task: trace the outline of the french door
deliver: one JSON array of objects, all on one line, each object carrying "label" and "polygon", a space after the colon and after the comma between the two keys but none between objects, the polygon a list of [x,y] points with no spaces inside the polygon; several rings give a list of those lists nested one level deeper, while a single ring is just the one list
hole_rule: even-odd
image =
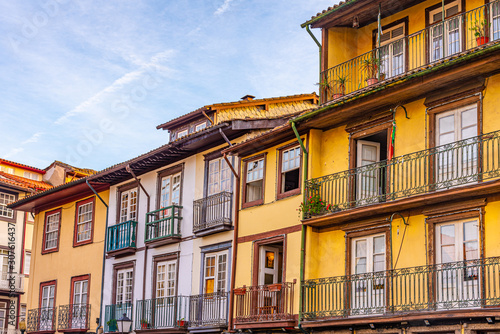
[{"label": "french door", "polygon": [[381,37],[380,60],[380,71],[388,78],[404,73],[406,65],[406,42],[403,38],[405,34],[405,27],[403,23],[384,31]]},{"label": "french door", "polygon": [[463,32],[462,31],[463,20],[462,15],[457,15],[460,11],[461,5],[459,1],[454,1],[445,5],[445,19],[443,23],[442,13],[443,9],[440,7],[429,12],[429,22],[432,26],[430,27],[429,46],[430,61],[433,62],[460,52],[462,51]]},{"label": "french door", "polygon": [[374,235],[352,239],[352,245],[351,274],[351,315],[361,315],[379,313],[383,313],[385,309],[386,291],[386,282],[385,278],[386,262],[386,255],[385,234]]},{"label": "french door", "polygon": [[176,173],[176,174],[165,176],[161,178],[160,207],[162,209],[159,213],[159,219],[165,219],[156,224],[155,228],[151,230],[152,233],[151,238],[162,236],[164,236],[179,233],[174,225],[174,219],[168,219],[175,212],[176,208],[171,208],[172,205],[180,204],[181,177],[181,173]]},{"label": "french door", "polygon": [[48,286],[43,286],[42,291],[41,306],[39,324],[39,330],[42,331],[48,330],[47,331],[53,330],[54,321],[55,312],[54,308],[55,298],[55,285],[46,285]]},{"label": "french door", "polygon": [[154,320],[155,328],[173,327],[176,325],[177,311],[177,303],[179,302],[176,297],[176,278],[177,272],[176,268],[177,262],[176,260],[170,260],[156,263],[156,278],[154,314],[155,314]]},{"label": "french door", "polygon": [[83,329],[88,327],[87,321],[88,317],[87,315],[88,311],[87,299],[88,297],[88,280],[81,280],[73,282],[73,290],[71,310],[71,328],[78,329]]},{"label": "french door", "polygon": [[379,194],[381,194],[381,186],[380,182],[381,178],[381,170],[379,165],[377,164],[380,160],[380,144],[381,143],[361,140],[357,140],[357,186],[356,197],[357,205],[364,205],[380,201],[379,200]]}]

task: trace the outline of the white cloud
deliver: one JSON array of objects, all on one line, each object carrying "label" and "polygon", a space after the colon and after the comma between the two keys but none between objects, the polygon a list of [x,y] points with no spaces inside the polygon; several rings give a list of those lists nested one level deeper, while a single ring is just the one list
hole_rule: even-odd
[{"label": "white cloud", "polygon": [[29,143],[34,143],[38,142],[39,138],[43,135],[43,132],[38,132],[32,135],[32,136],[21,143],[21,145],[25,145]]},{"label": "white cloud", "polygon": [[224,2],[214,13],[214,15],[218,16],[223,14],[224,13],[229,10],[230,4],[233,1],[231,0],[224,0]]}]

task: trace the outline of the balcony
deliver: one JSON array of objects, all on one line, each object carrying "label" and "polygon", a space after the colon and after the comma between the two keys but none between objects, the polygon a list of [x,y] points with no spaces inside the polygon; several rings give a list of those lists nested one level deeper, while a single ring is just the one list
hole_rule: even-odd
[{"label": "balcony", "polygon": [[189,296],[175,296],[171,297],[166,297],[144,300],[138,300],[136,307],[136,316],[135,327],[136,331],[140,330],[163,329],[171,328],[176,329],[186,328],[188,324],[189,314]]},{"label": "balcony", "polygon": [[70,304],[68,305],[63,305],[59,306],[58,315],[58,332],[87,332],[90,327],[90,304]]},{"label": "balcony", "polygon": [[484,181],[500,177],[500,130],[456,142],[378,162],[372,164],[306,181],[306,192],[307,198],[315,203],[314,207],[304,211],[306,218],[310,218],[359,207],[385,203],[412,196],[431,193],[467,185],[472,186],[480,184]]},{"label": "balcony", "polygon": [[118,331],[116,320],[121,318],[125,314],[131,320],[133,316],[133,307],[131,303],[124,303],[126,304],[121,304],[105,305],[105,314],[104,331],[105,333],[114,332]]},{"label": "balcony", "polygon": [[234,290],[235,298],[235,312],[236,310],[235,325],[236,329],[255,328],[265,328],[294,327],[296,324],[296,318],[293,307],[294,301],[294,289],[295,283],[286,282],[277,284],[243,287]]},{"label": "balcony", "polygon": [[25,291],[23,291],[24,283],[24,275],[22,274],[13,273],[5,272],[1,272],[0,275],[0,291],[5,291],[11,293],[17,294],[21,294]]},{"label": "balcony", "polygon": [[24,334],[20,332],[22,331],[21,330],[13,328],[3,328],[5,329],[0,329],[0,334]]},{"label": "balcony", "polygon": [[56,308],[50,307],[44,308],[32,309],[28,311],[27,324],[27,333],[51,332],[55,332],[56,328]]},{"label": "balcony", "polygon": [[190,332],[194,328],[222,328],[227,327],[228,319],[229,292],[216,292],[210,294],[194,295],[189,297],[189,322]]},{"label": "balcony", "polygon": [[321,104],[342,99],[344,95],[349,97],[361,92],[371,90],[413,75],[418,72],[428,70],[456,59],[468,57],[472,53],[478,53],[482,50],[498,43],[500,36],[498,29],[500,22],[498,18],[492,20],[490,28],[486,27],[486,36],[478,39],[471,28],[478,22],[484,22],[486,17],[490,21],[492,9],[498,10],[498,2],[490,2],[490,3],[466,12],[454,16],[448,19],[370,51],[324,71],[321,74],[320,90],[321,94]]},{"label": "balcony", "polygon": [[[409,320],[414,316],[428,312],[434,313],[442,311],[449,317],[454,317],[450,311],[469,309],[474,309],[475,313],[488,312],[488,308],[500,306],[500,282],[498,278],[500,274],[500,257],[493,257],[484,259],[464,261],[360,274],[305,280],[302,286],[304,296],[302,319],[303,323],[330,320],[331,325],[348,323],[351,325],[356,319],[366,322],[367,317],[389,322],[395,317],[396,321]],[[472,312],[463,312],[461,316],[472,316]]]},{"label": "balcony", "polygon": [[137,223],[136,221],[126,221],[113,226],[109,226],[108,229],[107,254],[112,256],[125,255],[135,253],[136,249]]},{"label": "balcony", "polygon": [[197,236],[202,236],[222,231],[226,231],[232,229],[232,193],[228,192],[222,192],[193,202],[194,218],[193,233]]},{"label": "balcony", "polygon": [[172,243],[179,242],[181,238],[180,225],[182,219],[181,212],[182,206],[176,205],[172,205],[170,206],[153,211],[146,214],[146,219],[145,242],[151,246],[156,247]]}]

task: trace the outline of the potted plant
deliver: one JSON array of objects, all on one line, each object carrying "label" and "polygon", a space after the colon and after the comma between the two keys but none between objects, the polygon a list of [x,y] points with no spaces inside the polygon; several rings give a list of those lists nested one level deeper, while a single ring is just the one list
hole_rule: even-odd
[{"label": "potted plant", "polygon": [[282,284],[280,283],[275,283],[277,284],[272,284],[268,285],[268,290],[272,292],[274,292],[281,291],[282,287]]},{"label": "potted plant", "polygon": [[115,319],[111,319],[108,321],[107,322],[109,332],[116,332],[117,330],[117,320]]},{"label": "potted plant", "polygon": [[246,291],[246,287],[241,287],[243,288],[237,288],[233,290],[235,295],[245,295]]},{"label": "potted plant", "polygon": [[181,320],[177,320],[177,326],[180,327],[185,327],[186,323],[184,318],[179,319]]},{"label": "potted plant", "polygon": [[488,23],[486,19],[482,21],[475,21],[471,28],[468,28],[472,31],[473,31],[476,38],[477,45],[479,46],[485,44],[489,42],[489,37],[485,36],[487,35],[487,30],[491,25],[491,23]]},{"label": "potted plant", "polygon": [[336,205],[327,204],[319,195],[314,195],[307,197],[306,201],[301,203],[299,209],[299,213],[305,212],[307,218],[313,215],[323,214],[323,213],[331,211],[336,211],[337,207]]},{"label": "potted plant", "polygon": [[378,72],[380,64],[380,60],[372,55],[368,58],[366,58],[361,61],[361,70],[365,71],[367,86],[372,85],[378,82]]},{"label": "potted plant", "polygon": [[333,99],[336,99],[341,97],[345,94],[346,84],[349,80],[348,75],[337,75],[337,78],[333,81],[335,89],[335,93],[333,95]]},{"label": "potted plant", "polygon": [[328,100],[331,98],[332,94],[332,89],[333,91],[331,84],[326,79],[321,82],[316,84],[320,86],[320,94],[327,97],[326,100]]},{"label": "potted plant", "polygon": [[146,329],[148,328],[148,324],[149,325],[147,320],[143,318],[143,319],[140,320],[141,325],[141,329]]}]

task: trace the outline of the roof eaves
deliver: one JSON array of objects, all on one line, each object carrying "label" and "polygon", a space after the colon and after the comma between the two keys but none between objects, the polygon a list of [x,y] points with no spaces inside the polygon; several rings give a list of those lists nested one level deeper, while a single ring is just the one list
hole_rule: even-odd
[{"label": "roof eaves", "polygon": [[338,4],[334,5],[334,6],[322,11],[321,13],[317,13],[317,15],[312,17],[309,21],[304,22],[301,26],[303,29],[307,26],[317,22],[335,12],[350,5],[360,0],[347,0],[343,2],[342,1]]}]

